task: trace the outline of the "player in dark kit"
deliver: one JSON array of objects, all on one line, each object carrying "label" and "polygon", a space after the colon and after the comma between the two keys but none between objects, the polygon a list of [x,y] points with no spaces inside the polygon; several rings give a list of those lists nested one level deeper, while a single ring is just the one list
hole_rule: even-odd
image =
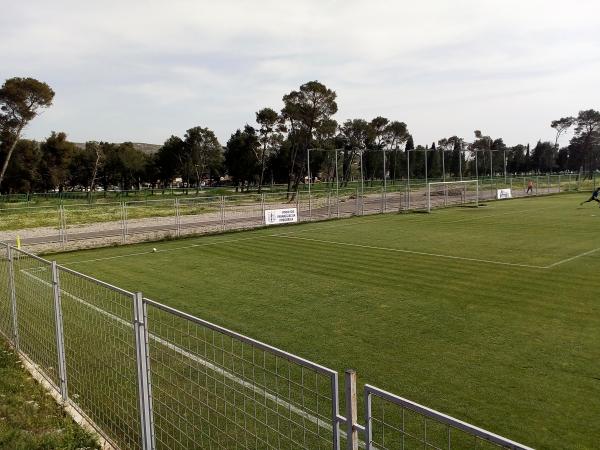
[{"label": "player in dark kit", "polygon": [[600,198],[599,200],[600,192],[600,186],[593,191],[592,195],[588,200],[581,203],[580,206],[584,204],[589,202],[594,201],[598,202],[600,205]]}]

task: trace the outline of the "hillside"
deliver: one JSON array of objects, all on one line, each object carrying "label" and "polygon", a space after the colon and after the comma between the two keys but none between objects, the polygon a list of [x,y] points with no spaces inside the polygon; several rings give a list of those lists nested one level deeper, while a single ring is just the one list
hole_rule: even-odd
[{"label": "hillside", "polygon": [[[133,143],[133,146],[137,149],[147,154],[152,154],[156,153],[161,146],[162,145],[143,143]],[[85,143],[74,143],[77,147],[81,148],[85,148]]]}]

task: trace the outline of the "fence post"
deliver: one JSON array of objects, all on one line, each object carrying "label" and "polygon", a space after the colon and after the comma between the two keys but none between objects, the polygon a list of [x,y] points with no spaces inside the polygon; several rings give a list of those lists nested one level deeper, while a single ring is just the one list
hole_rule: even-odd
[{"label": "fence post", "polygon": [[569,174],[568,180],[567,189],[570,193],[571,190],[572,176],[572,175],[573,174]]},{"label": "fence post", "polygon": [[360,215],[359,214],[360,209],[360,205],[359,190],[357,186],[356,191],[356,216]]},{"label": "fence post", "polygon": [[58,205],[57,209],[58,219],[58,227],[59,239],[62,244],[63,241],[63,235],[62,222],[62,218],[61,205]]},{"label": "fence post", "polygon": [[222,194],[220,201],[220,208],[221,222],[221,226],[222,230],[225,230],[225,213],[224,209],[225,205],[225,198]]},{"label": "fence post", "polygon": [[444,206],[447,206],[448,204],[448,191],[447,184],[444,184]]},{"label": "fence post", "polygon": [[64,209],[64,205],[61,203],[58,207],[59,230],[59,236],[61,244],[64,246],[67,241],[67,235],[66,218]]},{"label": "fence post", "polygon": [[[309,221],[312,221],[312,194],[309,190],[308,195],[308,201],[309,217]],[[309,187],[310,185],[310,179],[309,181]]]},{"label": "fence post", "polygon": [[62,215],[62,205],[59,204],[57,209],[58,215],[58,225],[59,239],[61,244],[64,244],[63,220]]},{"label": "fence post", "polygon": [[300,208],[300,197],[301,193],[299,189],[296,193],[296,201],[297,219],[299,223],[301,221]]},{"label": "fence post", "polygon": [[14,278],[14,260],[12,252],[12,247],[9,245],[7,245],[7,252],[9,276],[8,284],[9,292],[8,292],[11,305],[12,327],[12,336],[13,344],[18,353],[19,350],[19,337],[18,328],[17,311],[16,294]]},{"label": "fence post", "polygon": [[329,218],[331,218],[331,191],[328,191],[327,198],[328,217]]},{"label": "fence post", "polygon": [[181,233],[181,225],[180,208],[179,199],[175,197],[175,204],[176,224],[176,235],[179,237]]},{"label": "fence post", "polygon": [[122,202],[121,205],[122,228],[122,242],[125,243],[127,238],[127,209],[126,202]]},{"label": "fence post", "polygon": [[430,212],[431,212],[431,187],[429,183],[427,186],[427,211]]},{"label": "fence post", "polygon": [[353,370],[345,370],[345,392],[346,414],[347,450],[358,450],[359,446],[358,431],[354,425],[357,423],[357,408],[356,385],[356,372]]},{"label": "fence post", "polygon": [[331,403],[332,411],[332,421],[333,425],[332,434],[332,450],[340,450],[340,435],[339,394],[338,376],[337,372],[331,377],[332,404]]},{"label": "fence post", "polygon": [[261,200],[262,222],[263,225],[266,225],[265,210],[265,193],[261,194]]},{"label": "fence post", "polygon": [[372,397],[370,392],[365,388],[364,404],[365,412],[365,446],[366,450],[371,450],[372,436]]},{"label": "fence post", "polygon": [[65,245],[66,244],[68,240],[67,225],[67,219],[64,205],[61,205],[62,215],[63,236],[63,237]]},{"label": "fence post", "polygon": [[142,445],[142,450],[152,450],[155,448],[154,441],[154,429],[152,403],[150,377],[150,370],[147,321],[147,309],[141,292],[133,293],[134,313],[134,325],[136,352],[138,387],[138,396],[140,412],[140,418]]},{"label": "fence post", "polygon": [[56,261],[52,261],[51,264],[54,301],[55,325],[56,339],[58,362],[58,372],[60,384],[60,391],[63,402],[68,400],[67,378],[64,339],[63,319],[61,302],[60,285],[58,270]]}]

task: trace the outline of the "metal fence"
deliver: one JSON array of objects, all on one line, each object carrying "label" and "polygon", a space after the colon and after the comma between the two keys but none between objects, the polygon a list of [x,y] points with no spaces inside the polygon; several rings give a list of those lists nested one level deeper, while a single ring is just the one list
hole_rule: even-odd
[{"label": "metal fence", "polygon": [[[20,230],[21,244],[31,247],[42,245],[46,248],[89,246],[132,242],[146,240],[260,227],[265,225],[264,211],[270,209],[297,208],[298,220],[302,222],[375,214],[411,211],[454,205],[458,202],[474,201],[475,196],[471,194],[460,199],[456,196],[429,195],[428,184],[423,179],[409,182],[372,186],[368,183],[338,188],[332,187],[294,192],[269,192],[261,194],[245,194],[136,200],[128,202],[64,204],[53,206],[0,209],[0,239],[15,243],[15,230]],[[544,175],[546,176],[480,178],[477,183],[479,188],[476,199],[486,201],[495,199],[497,189],[511,189],[514,197],[534,196],[581,190],[592,190],[595,185],[595,178],[582,180],[575,175]],[[530,181],[533,186],[528,190]]]},{"label": "metal fence", "polygon": [[[340,388],[336,371],[146,298],[139,292],[126,291],[6,244],[0,244],[0,332],[67,403],[84,416],[115,449],[332,449],[365,447],[369,449],[400,448],[410,439],[427,448],[462,448],[459,444],[477,442],[515,449],[527,447],[367,385],[365,389],[365,426],[358,423],[355,374],[348,370],[345,377],[345,416],[340,414]],[[420,429],[408,419],[408,413],[420,415],[424,421]],[[373,397],[387,403],[381,408],[374,404]],[[452,433],[458,430],[462,436],[454,437]],[[433,441],[443,434],[446,440]]]},{"label": "metal fence", "polygon": [[521,444],[507,439],[419,404],[367,384],[364,389],[366,426],[365,427],[365,446],[367,450],[381,450],[403,448],[462,449],[479,449],[522,448]]}]

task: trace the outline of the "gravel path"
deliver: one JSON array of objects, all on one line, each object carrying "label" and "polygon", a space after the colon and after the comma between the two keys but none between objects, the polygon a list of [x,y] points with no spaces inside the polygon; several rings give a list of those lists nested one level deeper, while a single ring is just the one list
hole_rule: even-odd
[{"label": "gravel path", "polygon": [[[263,205],[257,203],[242,205],[227,205],[222,212],[220,210],[191,215],[142,218],[68,226],[65,234],[56,227],[42,227],[13,231],[0,231],[0,241],[15,243],[18,235],[24,248],[37,252],[83,249],[125,243],[159,240],[164,238],[224,231],[255,228],[263,226]],[[326,197],[312,199],[309,207],[308,200],[304,199],[299,203],[293,202],[267,203],[264,208],[273,209],[297,207],[300,222],[358,215],[399,212],[406,210],[406,195],[401,192],[386,193],[385,199],[379,194],[364,195],[362,205],[360,200],[350,196],[340,197],[339,209],[334,197],[329,204]],[[411,193],[410,210],[426,209],[426,193],[423,189]],[[444,197],[432,197],[433,206],[444,206]],[[480,192],[480,200],[488,200],[492,198],[492,192]]]}]

